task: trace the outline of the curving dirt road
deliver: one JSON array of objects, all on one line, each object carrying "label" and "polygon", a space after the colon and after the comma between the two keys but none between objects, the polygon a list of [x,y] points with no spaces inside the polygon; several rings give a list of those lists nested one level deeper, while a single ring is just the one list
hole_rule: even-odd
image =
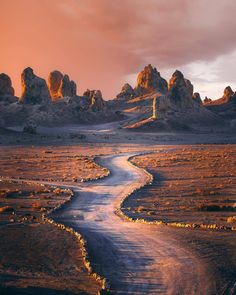
[{"label": "curving dirt road", "polygon": [[53,218],[59,222],[72,227],[83,235],[88,243],[88,249],[96,271],[110,281],[112,294],[185,294],[216,294],[202,262],[189,250],[184,247],[177,235],[173,236],[167,232],[165,227],[125,221],[115,213],[122,199],[134,189],[138,188],[147,182],[147,176],[142,171],[129,164],[128,159],[133,154],[120,154],[103,157],[100,161],[101,165],[108,168],[111,172],[110,176],[101,180],[82,184],[74,190],[76,195],[70,203],[54,214]]}]

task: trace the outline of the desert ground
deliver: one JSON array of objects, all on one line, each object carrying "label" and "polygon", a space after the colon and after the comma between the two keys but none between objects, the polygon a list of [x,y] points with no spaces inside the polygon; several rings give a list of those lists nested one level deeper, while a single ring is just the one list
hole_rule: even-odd
[{"label": "desert ground", "polygon": [[1,174],[1,197],[0,201],[1,233],[3,240],[0,251],[1,291],[5,294],[84,294],[234,294],[236,281],[235,230],[235,171],[235,134],[216,134],[168,133],[138,133],[117,129],[117,125],[109,123],[98,125],[97,130],[88,126],[62,128],[62,132],[54,128],[42,128],[38,134],[30,135],[14,130],[8,130],[2,138],[0,152]]}]

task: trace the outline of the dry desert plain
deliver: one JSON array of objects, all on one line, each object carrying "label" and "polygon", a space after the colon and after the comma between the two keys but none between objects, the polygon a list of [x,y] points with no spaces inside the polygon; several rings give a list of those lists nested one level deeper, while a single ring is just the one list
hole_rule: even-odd
[{"label": "dry desert plain", "polygon": [[171,134],[153,135],[124,132],[87,132],[87,138],[79,136],[73,128],[73,136],[68,133],[53,136],[47,131],[39,135],[28,136],[13,131],[5,136],[0,149],[1,177],[0,188],[1,192],[0,205],[1,238],[0,249],[0,274],[1,294],[212,294],[236,294],[236,238],[235,234],[236,198],[235,194],[236,178],[236,149],[233,136],[231,145],[228,137],[223,138],[216,135],[206,136]]}]

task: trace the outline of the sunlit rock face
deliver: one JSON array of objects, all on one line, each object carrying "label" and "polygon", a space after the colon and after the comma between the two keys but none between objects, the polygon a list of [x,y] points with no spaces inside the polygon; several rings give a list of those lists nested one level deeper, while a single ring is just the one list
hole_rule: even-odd
[{"label": "sunlit rock face", "polygon": [[52,100],[56,100],[61,97],[60,95],[59,89],[60,89],[63,77],[63,74],[59,71],[54,71],[50,73],[48,79],[48,86]]},{"label": "sunlit rock face", "polygon": [[116,96],[117,99],[122,100],[128,100],[135,96],[135,94],[134,90],[130,84],[126,83],[122,88],[120,93]]},{"label": "sunlit rock face", "polygon": [[160,92],[164,94],[167,93],[168,87],[167,81],[161,77],[160,73],[158,72],[156,68],[153,68],[150,64],[144,68],[144,70],[139,73],[137,79],[137,84],[134,90],[135,90],[136,94],[140,95],[156,91]]},{"label": "sunlit rock face", "polygon": [[195,92],[197,93],[194,93],[192,97],[195,102],[199,105],[202,105],[202,101],[199,93]]},{"label": "sunlit rock face", "polygon": [[28,67],[22,72],[21,77],[22,94],[20,99],[23,103],[30,104],[37,104],[46,103],[50,102],[50,96],[48,88],[45,80],[35,75],[32,68]]},{"label": "sunlit rock face", "polygon": [[224,89],[224,93],[222,99],[223,102],[229,102],[234,95],[234,93],[230,86],[228,86]]},{"label": "sunlit rock face", "polygon": [[93,111],[100,111],[104,109],[106,104],[102,97],[102,94],[100,90],[91,90],[87,89],[84,93],[83,96],[87,97],[88,98],[89,108]]},{"label": "sunlit rock face", "polygon": [[76,84],[74,81],[70,80],[70,79],[68,75],[64,75],[59,71],[54,71],[50,73],[48,79],[48,86],[52,100],[54,101],[67,97],[72,97],[76,96],[77,89]]},{"label": "sunlit rock face", "polygon": [[10,77],[7,75],[3,73],[1,73],[0,76],[0,97],[6,96],[7,95],[14,96],[14,88],[12,87],[12,83]]}]

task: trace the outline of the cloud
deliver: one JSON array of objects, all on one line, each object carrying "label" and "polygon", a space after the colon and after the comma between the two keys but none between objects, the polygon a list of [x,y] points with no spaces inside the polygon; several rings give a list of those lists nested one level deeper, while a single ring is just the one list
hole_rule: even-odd
[{"label": "cloud", "polygon": [[[214,62],[219,56],[229,56],[236,48],[236,41],[235,34],[236,20],[235,16],[236,2],[232,0],[223,1],[219,0],[200,0],[196,1],[180,0],[171,1],[161,0],[124,0],[120,1],[100,0],[10,0],[1,0],[0,8],[2,13],[0,24],[0,32],[2,39],[2,45],[0,51],[0,70],[12,75],[15,87],[19,90],[19,74],[25,66],[32,66],[38,74],[46,78],[50,70],[58,69],[69,74],[78,84],[80,94],[86,88],[100,88],[107,98],[114,96],[125,81],[125,77],[137,72],[147,63],[152,63],[160,70],[166,72],[173,68],[180,68],[189,64],[198,63]],[[220,67],[224,68],[224,61]],[[211,76],[205,78],[211,80]]]}]

